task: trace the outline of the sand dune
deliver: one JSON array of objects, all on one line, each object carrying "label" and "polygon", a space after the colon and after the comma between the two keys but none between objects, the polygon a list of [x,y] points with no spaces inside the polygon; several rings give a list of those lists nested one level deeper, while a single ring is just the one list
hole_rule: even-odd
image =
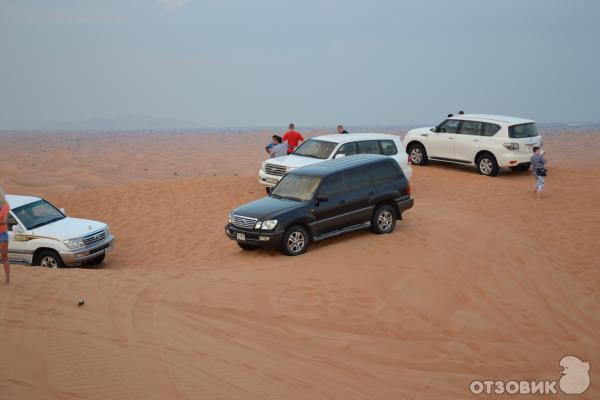
[{"label": "sand dune", "polygon": [[[11,193],[43,195],[72,215],[107,221],[118,240],[116,249],[101,268],[52,270],[13,266],[13,283],[0,289],[0,399],[284,399],[431,399],[468,397],[472,379],[558,379],[560,358],[569,353],[591,362],[592,386],[581,398],[597,398],[600,391],[600,288],[599,258],[600,214],[596,208],[600,192],[600,147],[597,134],[562,134],[545,138],[551,160],[546,199],[536,202],[531,196],[533,178],[528,174],[503,173],[497,178],[481,177],[473,169],[436,164],[415,168],[412,186],[416,204],[391,235],[379,236],[362,231],[315,245],[302,257],[285,257],[272,250],[243,252],[223,235],[223,224],[230,208],[264,194],[254,178],[269,132],[239,135],[143,134],[86,135],[7,135],[0,138],[11,158],[0,160],[0,183]],[[76,307],[77,299],[86,299],[84,307]]]}]

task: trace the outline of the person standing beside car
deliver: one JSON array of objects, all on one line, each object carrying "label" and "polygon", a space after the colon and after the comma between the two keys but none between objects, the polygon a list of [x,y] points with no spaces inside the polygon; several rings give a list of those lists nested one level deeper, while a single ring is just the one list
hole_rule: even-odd
[{"label": "person standing beside car", "polygon": [[533,174],[536,179],[536,183],[535,188],[533,195],[540,199],[544,188],[545,180],[547,173],[546,167],[547,161],[545,157],[547,153],[542,153],[540,146],[533,146],[533,154],[531,158],[531,165]]},{"label": "person standing beside car", "polygon": [[282,138],[279,136],[275,135],[274,138],[274,145],[271,150],[270,157],[271,158],[286,156],[288,151],[288,147],[285,143],[284,145]]},{"label": "person standing beside car", "polygon": [[291,122],[288,127],[288,131],[283,135],[283,141],[287,143],[288,147],[287,154],[292,153],[304,140],[304,139],[300,132],[295,131],[295,125]]},{"label": "person standing beside car", "polygon": [[10,283],[10,265],[8,259],[8,242],[9,240],[7,230],[7,223],[9,212],[9,205],[6,201],[4,191],[0,187],[0,258],[2,262],[4,267],[5,279],[6,284]]},{"label": "person standing beside car", "polygon": [[271,151],[274,145],[275,146],[277,144],[275,139],[279,135],[273,135],[272,137],[272,141],[265,146],[265,151],[269,154],[271,154]]},{"label": "person standing beside car", "polygon": [[337,129],[338,134],[348,134],[348,131],[344,129],[345,128],[341,125],[339,125],[338,124]]}]

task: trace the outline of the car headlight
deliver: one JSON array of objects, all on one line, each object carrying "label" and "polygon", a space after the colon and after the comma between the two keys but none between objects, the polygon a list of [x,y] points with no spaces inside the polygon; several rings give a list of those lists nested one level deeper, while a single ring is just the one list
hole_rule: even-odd
[{"label": "car headlight", "polygon": [[65,240],[63,242],[69,249],[73,249],[81,247],[85,246],[84,245],[83,239],[84,238],[80,237],[78,238],[77,238]]},{"label": "car headlight", "polygon": [[108,225],[105,229],[105,237],[107,237],[111,236],[111,233],[109,228]]},{"label": "car headlight", "polygon": [[[264,230],[273,230],[276,226],[278,221],[276,220],[265,220],[267,221],[263,221],[261,227]],[[258,226],[261,223],[257,223]]]},{"label": "car headlight", "polygon": [[228,216],[228,222],[229,224],[233,224],[233,217],[231,213],[229,213]]}]

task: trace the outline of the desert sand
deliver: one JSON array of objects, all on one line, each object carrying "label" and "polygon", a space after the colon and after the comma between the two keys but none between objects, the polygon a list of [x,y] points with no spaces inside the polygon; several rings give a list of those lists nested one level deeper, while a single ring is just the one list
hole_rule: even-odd
[{"label": "desert sand", "polygon": [[54,270],[13,265],[11,285],[0,285],[0,399],[467,399],[472,380],[560,379],[559,360],[568,353],[591,363],[591,386],[581,398],[600,398],[600,246],[600,134],[564,132],[544,138],[550,161],[545,198],[538,202],[530,195],[535,181],[529,173],[502,172],[497,178],[480,177],[474,169],[434,163],[415,168],[411,186],[416,205],[390,235],[378,236],[365,231],[322,242],[300,257],[284,257],[274,250],[243,252],[223,234],[228,210],[264,194],[255,177],[271,132],[238,134],[107,134],[1,133],[0,183],[8,193],[43,196],[72,215],[108,222],[118,242],[102,267]]}]

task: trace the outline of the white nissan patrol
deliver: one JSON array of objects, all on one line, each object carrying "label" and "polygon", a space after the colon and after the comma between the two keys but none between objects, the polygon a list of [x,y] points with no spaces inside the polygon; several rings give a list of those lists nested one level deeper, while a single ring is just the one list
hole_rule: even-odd
[{"label": "white nissan patrol", "polygon": [[106,252],[112,249],[114,245],[114,239],[107,224],[96,221],[67,217],[62,209],[58,209],[48,202],[40,198],[27,196],[5,195],[10,208],[7,224],[9,238],[8,251],[8,257],[11,262],[55,268],[85,264],[94,265],[99,264],[104,260]]},{"label": "white nissan patrol", "polygon": [[258,182],[269,188],[273,188],[286,173],[296,168],[328,160],[359,154],[380,154],[394,158],[401,167],[406,178],[410,180],[412,170],[409,164],[409,158],[400,138],[396,135],[376,133],[354,133],[350,134],[336,134],[319,136],[308,140],[299,147],[291,154],[287,156],[268,159],[263,162],[258,173]]},{"label": "white nissan patrol", "polygon": [[526,119],[495,115],[473,114],[466,114],[448,118],[437,126],[410,130],[404,138],[404,143],[413,165],[425,165],[429,159],[471,165],[475,165],[481,175],[496,176],[501,167],[508,167],[516,171],[527,171],[530,167],[533,146],[541,146],[542,139],[536,128],[535,121]]}]

